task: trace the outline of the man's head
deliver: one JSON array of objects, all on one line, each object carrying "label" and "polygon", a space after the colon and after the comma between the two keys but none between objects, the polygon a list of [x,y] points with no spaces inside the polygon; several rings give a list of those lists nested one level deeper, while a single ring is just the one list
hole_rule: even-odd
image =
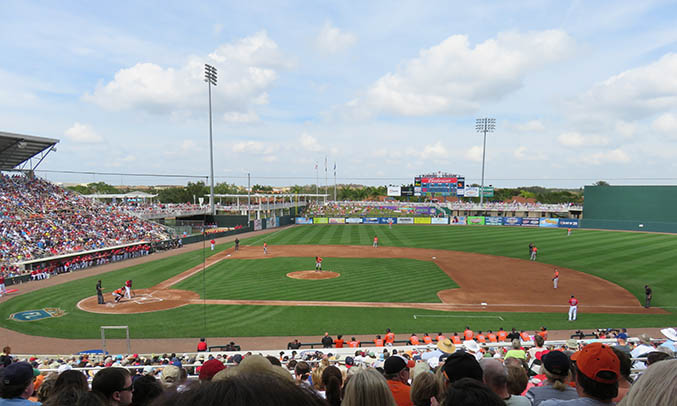
[{"label": "man's head", "polygon": [[92,383],[92,391],[96,392],[106,399],[109,404],[124,406],[131,404],[133,391],[132,379],[128,370],[123,368],[110,367],[98,371],[94,377]]},{"label": "man's head", "polygon": [[483,382],[497,394],[502,397],[507,397],[507,371],[502,362],[496,359],[486,358],[480,361],[483,374]]},{"label": "man's head", "polygon": [[447,358],[443,366],[443,373],[449,383],[453,383],[458,380],[464,378],[472,378],[482,382],[483,372],[478,362],[474,356],[464,351],[457,351]]},{"label": "man's head", "polygon": [[389,380],[399,381],[404,383],[408,382],[410,375],[409,368],[414,366],[414,361],[407,360],[403,357],[396,355],[386,358],[383,366],[384,370],[385,378]]},{"label": "man's head", "polygon": [[618,380],[620,376],[620,360],[609,346],[599,343],[592,343],[572,355],[571,359],[576,362],[576,374],[577,390],[581,393],[593,398],[605,401],[616,397],[618,392]]},{"label": "man's head", "polygon": [[0,397],[8,399],[20,397],[26,399],[32,395],[34,387],[33,382],[34,375],[32,366],[26,362],[18,362],[16,363],[12,363],[0,370]]},{"label": "man's head", "polygon": [[207,381],[211,380],[214,375],[218,372],[226,368],[223,363],[217,359],[210,359],[201,366],[199,376],[199,380]]}]

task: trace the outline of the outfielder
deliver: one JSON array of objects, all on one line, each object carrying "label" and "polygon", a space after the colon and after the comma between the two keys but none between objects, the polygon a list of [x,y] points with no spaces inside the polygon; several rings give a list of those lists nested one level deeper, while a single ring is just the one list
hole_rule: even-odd
[{"label": "outfielder", "polygon": [[322,257],[316,256],[315,261],[316,259],[315,270],[317,271],[321,271],[322,269],[322,263],[323,259],[321,258]]},{"label": "outfielder", "polygon": [[554,276],[552,280],[553,281],[553,285],[554,289],[557,289],[558,287],[559,272],[557,268],[555,268],[554,271]]},{"label": "outfielder", "polygon": [[533,261],[537,260],[536,259],[538,248],[535,246],[533,246],[533,248],[531,250],[530,260]]},{"label": "outfielder", "polygon": [[373,240],[373,245],[371,245],[375,248],[379,247],[378,246],[378,238],[376,235]]},{"label": "outfielder", "polygon": [[578,300],[572,295],[568,302],[570,306],[568,315],[569,321],[575,321],[577,316],[577,312]]}]

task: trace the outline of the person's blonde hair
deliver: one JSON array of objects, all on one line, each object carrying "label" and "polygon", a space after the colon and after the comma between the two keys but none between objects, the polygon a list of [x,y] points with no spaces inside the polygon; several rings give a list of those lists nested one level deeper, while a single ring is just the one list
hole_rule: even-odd
[{"label": "person's blonde hair", "polygon": [[384,377],[376,369],[368,368],[359,371],[350,377],[346,385],[344,397],[341,406],[396,406],[396,403]]},{"label": "person's blonde hair", "polygon": [[677,360],[672,359],[658,362],[648,367],[641,377],[631,388],[618,405],[621,406],[642,406],[665,405],[674,404],[675,399],[677,399]]},{"label": "person's blonde hair", "polygon": [[561,375],[555,374],[551,372],[543,365],[541,365],[540,372],[545,375],[547,380],[551,385],[552,388],[562,392],[566,390],[569,386],[566,382],[571,379],[569,371],[566,375]]},{"label": "person's blonde hair", "polygon": [[442,391],[438,377],[432,373],[428,372],[417,374],[413,381],[410,393],[411,400],[415,406],[429,406],[431,397],[435,397],[439,402],[441,390]]}]

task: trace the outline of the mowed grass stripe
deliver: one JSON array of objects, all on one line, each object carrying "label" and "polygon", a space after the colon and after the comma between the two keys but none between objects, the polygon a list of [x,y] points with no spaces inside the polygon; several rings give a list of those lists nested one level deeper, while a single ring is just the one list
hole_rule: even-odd
[{"label": "mowed grass stripe", "polygon": [[[287,277],[288,272],[313,269],[312,259],[288,257],[262,260],[233,260],[223,261],[211,267],[206,275],[207,299],[274,300],[307,301],[311,300],[342,301],[413,302],[440,302],[436,295],[437,290],[456,288],[456,284],[432,262],[407,259],[357,258],[326,258],[322,268],[340,273],[340,278],[325,280],[300,280]],[[177,284],[174,288],[190,290],[202,295],[202,275],[198,274]],[[410,277],[414,275],[427,283],[416,286],[399,282]]]}]

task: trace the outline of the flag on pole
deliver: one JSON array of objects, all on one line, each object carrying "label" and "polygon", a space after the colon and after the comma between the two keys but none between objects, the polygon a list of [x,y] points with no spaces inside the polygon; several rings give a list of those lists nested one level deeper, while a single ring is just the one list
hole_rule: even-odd
[{"label": "flag on pole", "polygon": [[333,168],[334,172],[334,176],[336,176],[336,162],[334,162],[334,166]]},{"label": "flag on pole", "polygon": [[315,164],[314,169],[317,170],[318,168],[318,164],[316,161]]},{"label": "flag on pole", "polygon": [[327,172],[327,156],[325,156],[325,172]]}]

